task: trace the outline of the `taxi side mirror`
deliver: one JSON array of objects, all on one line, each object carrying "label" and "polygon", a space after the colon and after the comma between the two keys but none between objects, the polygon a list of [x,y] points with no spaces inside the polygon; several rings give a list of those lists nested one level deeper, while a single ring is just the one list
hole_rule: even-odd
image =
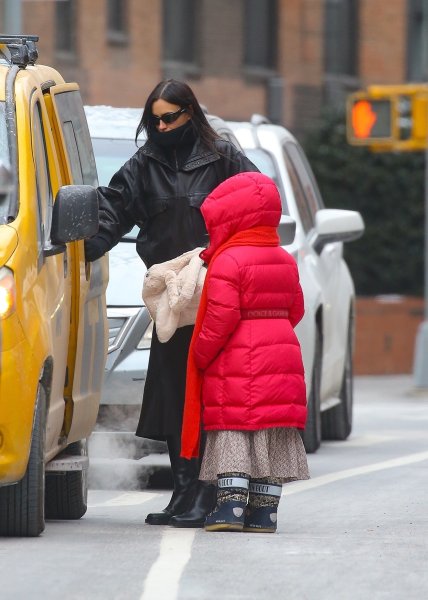
[{"label": "taxi side mirror", "polygon": [[97,233],[99,225],[98,200],[95,187],[87,185],[70,185],[61,187],[58,191],[53,208],[50,243],[44,250],[45,257],[65,251],[65,244],[69,242],[85,239],[91,237]]}]

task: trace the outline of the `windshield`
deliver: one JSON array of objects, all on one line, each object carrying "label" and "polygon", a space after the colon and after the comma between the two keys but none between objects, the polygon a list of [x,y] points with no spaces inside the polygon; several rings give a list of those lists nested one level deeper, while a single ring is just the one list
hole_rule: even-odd
[{"label": "windshield", "polygon": [[[5,102],[1,101],[0,104],[0,164],[4,165],[8,168],[10,168],[10,158],[8,142],[6,123],[5,110]],[[6,198],[6,201],[0,204],[0,217],[2,218],[7,217],[8,213],[8,209],[9,203]]]},{"label": "windshield", "polygon": [[5,166],[10,167],[10,163],[9,148],[8,144],[6,124],[5,109],[5,102],[0,102],[0,160]]},{"label": "windshield", "polygon": [[[138,150],[134,140],[127,139],[97,138],[92,138],[93,147],[100,186],[108,186],[112,177],[129,158]],[[130,241],[135,241],[139,231],[139,229],[136,225],[129,233],[125,235],[123,239]]]},{"label": "windshield", "polygon": [[271,154],[260,148],[254,149],[245,149],[245,154],[262,173],[274,180],[279,190],[281,198],[283,214],[289,215],[285,194],[275,162]]},{"label": "windshield", "polygon": [[112,177],[120,168],[137,150],[134,140],[126,139],[92,138],[93,145],[98,175],[99,185],[107,187]]}]

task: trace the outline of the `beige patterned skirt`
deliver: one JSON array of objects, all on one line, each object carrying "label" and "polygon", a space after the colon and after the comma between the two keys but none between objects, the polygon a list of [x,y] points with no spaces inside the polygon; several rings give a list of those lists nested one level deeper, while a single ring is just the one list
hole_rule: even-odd
[{"label": "beige patterned skirt", "polygon": [[206,433],[207,438],[200,472],[199,479],[209,481],[216,481],[218,474],[235,472],[244,473],[253,478],[262,478],[267,477],[279,480],[283,483],[298,480],[309,479],[309,474],[305,449],[300,434],[296,428],[274,428],[254,431],[236,431],[232,430],[210,431]]}]

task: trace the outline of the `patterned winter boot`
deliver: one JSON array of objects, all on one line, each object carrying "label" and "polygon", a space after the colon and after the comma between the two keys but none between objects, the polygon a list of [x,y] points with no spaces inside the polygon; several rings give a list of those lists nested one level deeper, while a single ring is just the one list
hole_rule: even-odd
[{"label": "patterned winter boot", "polygon": [[217,494],[217,503],[215,508],[206,518],[204,527],[206,531],[242,531],[244,524],[245,509],[247,505],[249,481],[248,475],[241,473],[226,473],[218,475]]},{"label": "patterned winter boot", "polygon": [[277,510],[281,495],[282,485],[278,480],[270,478],[262,478],[260,479],[251,479],[249,487],[249,498],[248,505],[245,516],[243,531],[249,532],[274,533],[277,528]]}]

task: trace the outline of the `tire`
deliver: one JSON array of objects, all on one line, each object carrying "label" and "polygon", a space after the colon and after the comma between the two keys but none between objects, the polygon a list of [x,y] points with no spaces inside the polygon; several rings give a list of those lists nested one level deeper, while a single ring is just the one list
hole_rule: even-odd
[{"label": "tire", "polygon": [[322,438],[328,440],[345,440],[350,435],[352,428],[353,398],[353,383],[352,352],[353,345],[352,332],[352,320],[349,326],[345,361],[341,389],[339,396],[340,403],[322,414]]},{"label": "tire", "polygon": [[[88,478],[86,468],[80,471],[71,471],[46,474],[45,510],[46,518],[58,520],[75,520],[79,519],[86,513],[87,509]],[[85,440],[71,444],[64,453],[72,455],[87,455],[87,445]]]},{"label": "tire", "polygon": [[46,409],[46,395],[43,386],[39,384],[37,396],[32,438],[29,458],[26,472],[22,480],[16,484],[0,488],[0,535],[5,536],[36,537],[40,535],[45,527],[44,502],[45,478],[44,456]]},{"label": "tire", "polygon": [[308,411],[306,425],[302,435],[303,442],[307,453],[314,453],[320,447],[321,441],[321,420],[320,397],[321,381],[322,359],[322,352],[321,335],[317,329],[316,335],[314,360],[312,374],[311,387],[307,405]]}]

